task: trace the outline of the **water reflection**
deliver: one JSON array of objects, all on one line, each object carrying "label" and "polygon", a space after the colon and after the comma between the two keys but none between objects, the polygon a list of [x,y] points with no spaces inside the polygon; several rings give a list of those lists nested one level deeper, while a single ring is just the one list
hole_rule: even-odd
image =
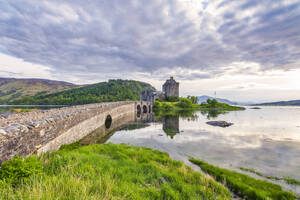
[{"label": "water reflection", "polygon": [[[218,166],[236,170],[240,167],[251,168],[268,175],[283,177],[292,177],[300,180],[300,107],[264,107],[260,110],[248,109],[244,111],[238,111],[225,113],[221,113],[216,111],[208,112],[205,111],[176,113],[172,115],[156,116],[154,121],[147,122],[147,127],[134,130],[121,130],[116,132],[107,142],[117,143],[115,144],[124,143],[137,146],[143,146],[163,151],[169,153],[172,158],[183,161],[189,164],[188,157],[196,157]],[[205,123],[211,118],[217,118],[217,120],[222,120],[234,123],[234,125],[225,129],[218,127],[209,126]],[[300,193],[300,186],[287,185],[282,182],[275,182],[290,190]]]},{"label": "water reflection", "polygon": [[201,110],[200,112],[204,117],[205,115],[208,120],[217,118],[218,116],[222,114],[226,114],[226,112],[214,109],[212,110]]},{"label": "water reflection", "polygon": [[132,114],[126,115],[121,118],[112,121],[109,128],[108,127],[104,125],[94,131],[87,136],[81,139],[79,142],[82,145],[86,145],[98,143],[98,144],[105,143],[117,130],[121,131],[122,130],[127,130],[127,131],[145,128],[145,127],[150,126],[150,125],[146,123],[154,120],[153,114],[149,113],[139,113],[139,111],[136,115]]},{"label": "water reflection", "polygon": [[163,125],[162,129],[166,135],[173,139],[176,134],[180,133],[179,124],[179,118],[185,119],[189,121],[195,121],[199,118],[195,111],[180,111],[172,114],[157,116],[155,118],[153,113],[143,113],[137,112],[136,115],[127,115],[117,120],[113,120],[109,129],[104,125],[94,131],[79,141],[81,145],[86,145],[96,143],[104,143],[117,131],[128,131],[145,128],[150,126],[149,122],[154,122]]},{"label": "water reflection", "polygon": [[185,119],[189,121],[196,121],[198,119],[198,115],[195,113],[198,111],[192,110],[182,110],[180,111],[179,111],[175,114],[179,117],[183,119]]},{"label": "water reflection", "polygon": [[[103,129],[95,132],[81,141],[82,144],[111,142],[116,144],[123,143],[138,146],[142,146],[160,150],[169,153],[172,158],[183,161],[189,164],[188,159],[190,157],[200,158],[210,163],[223,167],[236,170],[240,167],[252,168],[263,173],[268,175],[284,177],[285,176],[293,177],[300,180],[300,108],[285,108],[277,107],[275,108],[264,108],[260,110],[248,109],[244,111],[239,111],[226,113],[201,111],[193,112],[191,111],[179,112],[166,115],[155,116],[141,113],[140,116],[127,117],[118,123],[112,123],[110,130]],[[226,129],[210,126],[205,123],[212,118],[233,122],[235,125]],[[300,193],[300,187],[287,185],[279,181],[282,186],[295,192]]]},{"label": "water reflection", "polygon": [[164,115],[156,116],[156,122],[160,123],[163,125],[162,129],[167,136],[169,136],[169,138],[174,139],[175,135],[180,133],[179,120],[179,118],[184,119],[188,121],[195,121],[198,119],[198,115],[197,115],[195,110],[181,110],[176,112],[175,112]]},{"label": "water reflection", "polygon": [[180,132],[179,129],[179,116],[163,116],[162,118],[163,126],[163,130],[166,135],[170,136],[171,139],[173,139],[176,134]]}]

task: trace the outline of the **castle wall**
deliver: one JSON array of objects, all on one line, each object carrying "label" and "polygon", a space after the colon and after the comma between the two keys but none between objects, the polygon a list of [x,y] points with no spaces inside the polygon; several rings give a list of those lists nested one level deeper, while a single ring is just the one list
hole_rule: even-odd
[{"label": "castle wall", "polygon": [[167,80],[163,86],[163,91],[167,97],[172,96],[179,97],[179,83],[177,82],[171,77],[169,80]]}]

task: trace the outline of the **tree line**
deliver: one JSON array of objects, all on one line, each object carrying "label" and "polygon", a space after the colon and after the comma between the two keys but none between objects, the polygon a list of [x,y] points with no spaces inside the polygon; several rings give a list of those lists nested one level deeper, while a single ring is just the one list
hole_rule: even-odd
[{"label": "tree line", "polygon": [[46,95],[44,94],[32,96],[26,96],[13,101],[9,102],[9,104],[20,105],[76,105],[94,103],[105,102],[122,101],[126,101],[130,100],[137,101],[140,97],[140,93],[144,90],[148,90],[155,91],[155,88],[149,84],[142,82],[130,80],[122,80],[119,79],[115,80],[110,80],[107,82],[103,82],[99,83],[78,88],[71,89],[60,92],[55,93]]}]

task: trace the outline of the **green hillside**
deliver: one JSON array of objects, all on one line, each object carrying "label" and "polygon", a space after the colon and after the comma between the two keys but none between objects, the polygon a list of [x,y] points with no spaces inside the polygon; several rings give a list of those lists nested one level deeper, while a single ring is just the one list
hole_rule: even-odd
[{"label": "green hillside", "polygon": [[156,89],[149,84],[142,82],[130,80],[110,80],[109,81],[72,89],[56,93],[45,95],[36,95],[32,97],[27,96],[19,99],[8,102],[11,104],[30,105],[73,105],[94,103],[103,102],[117,101],[134,100],[139,100],[139,96],[141,91],[146,90],[150,90],[154,91]]},{"label": "green hillside", "polygon": [[26,96],[32,96],[38,94],[48,94],[61,91],[72,88],[77,87],[79,87],[71,83],[64,82],[60,81],[56,81],[41,79],[25,79],[5,78],[0,78],[0,104],[5,104],[18,98]]}]

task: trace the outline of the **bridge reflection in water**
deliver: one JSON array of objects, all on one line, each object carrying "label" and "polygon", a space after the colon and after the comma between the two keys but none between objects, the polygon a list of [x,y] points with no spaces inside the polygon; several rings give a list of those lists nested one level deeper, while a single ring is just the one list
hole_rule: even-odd
[{"label": "bridge reflection in water", "polygon": [[188,114],[183,115],[178,113],[177,115],[170,115],[162,116],[155,118],[153,113],[148,113],[138,112],[134,115],[127,115],[117,120],[113,120],[111,126],[109,127],[102,126],[85,137],[78,142],[82,145],[85,145],[97,143],[99,144],[104,143],[109,140],[109,139],[116,131],[123,130],[133,130],[143,128],[150,126],[150,122],[161,123],[162,125],[162,129],[167,136],[172,140],[176,135],[180,133],[179,120],[179,116],[188,120],[196,120],[197,116],[193,114]]},{"label": "bridge reflection in water", "polygon": [[148,126],[145,122],[153,122],[154,120],[154,114],[152,113],[137,112],[136,114],[125,115],[121,118],[114,120],[113,118],[111,124],[109,127],[105,125],[104,125],[92,132],[88,135],[80,140],[79,142],[81,145],[85,145],[99,143],[97,144],[104,143],[118,130],[132,130],[142,128],[144,128]]}]

